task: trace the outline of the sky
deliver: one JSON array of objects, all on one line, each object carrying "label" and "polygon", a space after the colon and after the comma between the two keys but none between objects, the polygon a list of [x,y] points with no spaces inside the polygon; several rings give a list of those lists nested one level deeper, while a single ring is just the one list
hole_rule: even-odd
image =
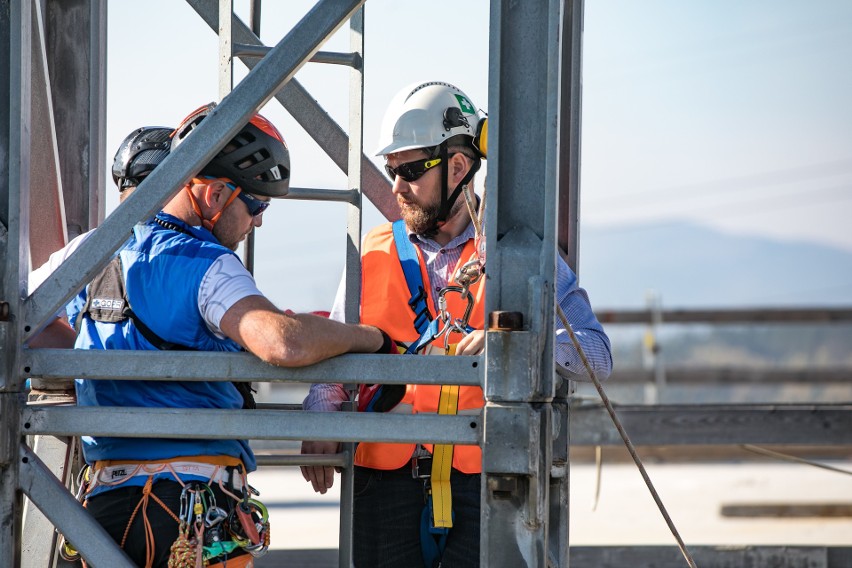
[{"label": "sky", "polygon": [[[691,222],[729,233],[823,244],[852,252],[852,123],[852,2],[821,0],[804,4],[790,0],[729,2],[657,0],[589,0],[585,5],[581,185],[581,244],[583,226],[640,232],[656,224]],[[217,98],[217,38],[188,4],[174,0],[118,1],[108,3],[107,102],[107,161],[127,133],[141,125],[176,125],[190,110]],[[366,4],[364,141],[369,156],[375,148],[384,107],[404,85],[423,80],[443,80],[459,86],[477,106],[487,110],[489,2],[468,0],[461,11],[456,0],[432,0],[427,11],[420,2],[369,0]],[[287,201],[276,202],[264,215],[264,226],[258,231],[256,271],[259,286],[279,307],[300,310],[329,309],[343,266],[346,207],[340,204]],[[274,99],[262,112],[285,134],[291,152],[292,186],[344,189],[347,179]],[[348,123],[348,71],[345,67],[308,63],[295,76],[340,125]],[[314,4],[306,1],[267,2],[262,5],[261,39],[268,45],[275,45]],[[348,51],[348,27],[343,27],[322,50]],[[368,203],[364,210],[365,231],[384,220]],[[117,196],[108,180],[107,211],[117,206]],[[237,0],[236,12],[248,21],[248,1]],[[237,81],[245,75],[245,68],[236,64]]]},{"label": "sky", "polygon": [[852,210],[852,41],[852,2],[822,0],[808,3],[751,0],[742,2],[586,2],[582,185],[584,221],[591,224],[616,224],[654,221],[691,220],[730,232],[813,241],[852,250],[852,231],[847,220]]}]

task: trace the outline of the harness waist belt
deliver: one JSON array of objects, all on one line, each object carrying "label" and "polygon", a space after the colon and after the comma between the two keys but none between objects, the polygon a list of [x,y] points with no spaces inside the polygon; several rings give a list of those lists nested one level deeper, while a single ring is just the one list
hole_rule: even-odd
[{"label": "harness waist belt", "polygon": [[111,486],[118,485],[134,477],[141,476],[149,477],[164,473],[171,473],[179,483],[179,475],[191,475],[209,479],[208,483],[216,482],[229,485],[233,490],[240,491],[244,488],[244,475],[234,468],[208,463],[189,461],[175,461],[162,463],[132,463],[104,466],[99,463],[95,466],[89,491],[100,485]]}]

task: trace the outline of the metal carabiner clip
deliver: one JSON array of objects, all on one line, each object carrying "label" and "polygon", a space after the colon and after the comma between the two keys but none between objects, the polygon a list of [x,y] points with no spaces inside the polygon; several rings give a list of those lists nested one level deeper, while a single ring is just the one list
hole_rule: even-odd
[{"label": "metal carabiner clip", "polygon": [[[474,299],[467,286],[448,286],[442,289],[439,296],[439,305],[442,301],[445,308],[446,302],[445,295],[449,292],[457,292],[462,296],[460,297],[468,302],[463,316],[461,319],[456,319],[453,323],[458,325],[463,328],[467,327],[474,303]],[[447,315],[447,321],[449,321],[449,315]]]},{"label": "metal carabiner clip", "polygon": [[462,287],[467,288],[480,280],[484,272],[482,264],[479,258],[474,258],[458,268],[454,276],[454,280],[459,283]]}]

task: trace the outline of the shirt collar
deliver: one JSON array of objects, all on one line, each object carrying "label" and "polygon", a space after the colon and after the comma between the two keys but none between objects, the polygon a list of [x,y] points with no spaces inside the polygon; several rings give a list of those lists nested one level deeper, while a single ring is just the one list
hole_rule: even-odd
[{"label": "shirt collar", "polygon": [[445,245],[442,246],[432,239],[417,234],[412,231],[407,229],[409,238],[413,244],[420,244],[434,250],[445,249],[451,249],[463,246],[470,240],[475,238],[475,227],[470,220],[464,231]]}]

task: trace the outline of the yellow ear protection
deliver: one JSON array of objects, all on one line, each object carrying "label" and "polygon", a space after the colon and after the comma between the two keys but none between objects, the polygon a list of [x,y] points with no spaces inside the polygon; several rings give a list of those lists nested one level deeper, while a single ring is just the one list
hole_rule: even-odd
[{"label": "yellow ear protection", "polygon": [[487,117],[484,117],[478,122],[475,135],[473,139],[473,147],[479,152],[483,158],[487,158],[487,137],[488,127],[487,123],[488,121]]}]

